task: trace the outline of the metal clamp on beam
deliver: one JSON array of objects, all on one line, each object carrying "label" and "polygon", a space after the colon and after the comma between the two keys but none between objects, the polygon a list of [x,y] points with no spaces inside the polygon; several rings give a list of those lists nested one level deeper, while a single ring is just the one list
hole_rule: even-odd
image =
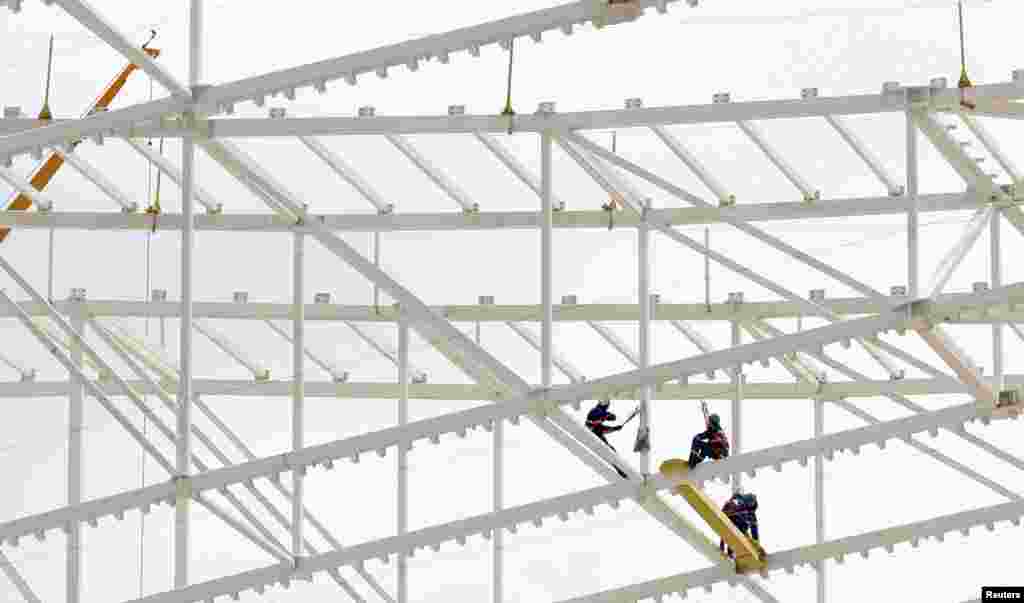
[{"label": "metal clamp on beam", "polygon": [[184,476],[179,475],[172,478],[175,488],[175,497],[177,501],[187,500],[192,498],[193,494],[191,477],[186,475]]}]

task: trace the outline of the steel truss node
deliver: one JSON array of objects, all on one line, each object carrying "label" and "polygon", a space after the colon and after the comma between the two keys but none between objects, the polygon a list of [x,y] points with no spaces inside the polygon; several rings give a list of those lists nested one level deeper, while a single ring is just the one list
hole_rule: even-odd
[{"label": "steel truss node", "polygon": [[[60,301],[24,276],[27,267],[1,254],[0,266],[19,291],[0,291],[0,325],[28,333],[69,376],[65,381],[43,378],[11,349],[0,349],[0,367],[16,379],[0,381],[0,398],[65,398],[69,400],[67,502],[59,508],[0,522],[0,548],[66,534],[67,601],[81,601],[82,533],[164,504],[174,508],[174,589],[137,599],[146,602],[211,601],[327,576],[350,600],[408,603],[408,557],[480,536],[492,540],[491,599],[500,603],[509,584],[504,573],[505,538],[526,525],[635,504],[713,565],[575,598],[563,603],[654,600],[725,582],[765,602],[777,601],[761,578],[805,566],[814,568],[818,603],[827,601],[826,563],[896,547],[1022,520],[1022,496],[924,440],[944,431],[1021,471],[1024,461],[966,427],[1019,416],[1022,407],[1012,401],[1024,377],[1004,371],[1004,324],[1024,340],[1024,283],[1003,283],[1001,218],[1024,235],[1018,189],[1024,176],[987,126],[1023,116],[1024,72],[1014,72],[1012,81],[973,87],[974,109],[938,80],[926,86],[883,85],[881,93],[826,97],[807,89],[800,99],[739,102],[722,92],[708,105],[649,107],[629,98],[624,109],[558,113],[546,102],[533,115],[468,115],[457,105],[445,115],[377,116],[369,106],[353,117],[289,117],[277,107],[268,118],[233,118],[235,106],[280,95],[290,101],[305,87],[323,94],[339,80],[354,86],[369,73],[384,78],[392,68],[417,71],[421,63],[512,43],[590,24],[598,30],[669,10],[676,0],[586,0],[214,86],[202,86],[202,0],[191,0],[188,83],[181,82],[84,1],[53,0],[60,8],[170,92],[167,98],[88,114],[81,119],[38,120],[12,115],[0,119],[0,178],[38,211],[0,207],[0,230],[146,231],[155,220],[89,157],[92,145],[125,144],[182,189],[183,212],[159,214],[159,229],[182,233],[180,300],[87,299],[83,289]],[[565,410],[600,397],[637,401],[641,430],[655,425],[662,400],[731,400],[734,455],[688,473],[692,484],[755,479],[759,472],[815,465],[815,543],[770,554],[762,576],[738,575],[706,532],[679,513],[667,497],[680,483],[654,472],[650,453],[641,451],[637,467],[596,438]],[[382,232],[538,230],[541,238],[541,299],[535,304],[428,305],[380,266]],[[1008,501],[836,540],[825,534],[824,464],[837,456],[900,441]],[[552,153],[557,149],[612,199],[616,227],[637,230],[637,303],[603,305],[569,296],[555,302],[553,231],[604,229],[611,215],[553,191]],[[409,455],[426,441],[440,446],[473,430],[493,431],[493,511],[464,519],[409,531]],[[240,291],[233,302],[200,299],[192,290],[194,233],[286,233],[293,241],[290,303],[261,302]],[[310,508],[304,480],[311,472],[373,454],[397,458],[395,534],[346,546]],[[868,270],[849,273],[771,233],[772,223],[848,217],[906,215],[908,285],[883,292]],[[602,479],[603,485],[514,507],[504,503],[505,436],[525,417]],[[92,397],[166,474],[166,481],[100,498],[82,499],[82,404]],[[784,202],[738,201],[725,175],[715,174],[669,125],[731,122],[792,187],[794,198]],[[857,198],[830,199],[818,179],[786,157],[761,127],[764,120],[820,120],[865,165],[877,187]],[[232,139],[295,137],[369,206],[366,214],[325,212],[296,193]],[[494,211],[486,197],[469,196],[454,173],[441,170],[408,136],[470,134],[478,147],[536,196],[540,210]],[[693,251],[706,262],[771,291],[771,299],[749,300],[737,291],[726,302],[661,299],[651,291],[651,234]],[[389,199],[323,138],[372,135],[388,142],[453,203],[434,212],[403,213],[403,199]],[[721,249],[688,236],[680,226],[726,225],[816,275],[848,287],[857,297],[804,296]],[[191,579],[191,504],[193,500],[267,556],[263,567],[202,582]],[[206,400],[226,396],[291,400],[291,444],[286,453],[260,458]],[[305,403],[313,398],[397,400],[397,424],[318,445],[306,444]],[[813,436],[760,450],[746,450],[741,427],[744,406],[805,400],[814,402]],[[709,191],[713,202],[594,142],[588,131],[642,128]],[[52,152],[101,191],[112,211],[82,212],[19,175],[12,162]],[[345,263],[373,285],[373,306],[339,304],[307,293],[306,252],[311,240]],[[396,366],[396,382],[372,381],[306,336],[310,322],[337,324]],[[631,369],[594,378],[567,341],[555,348],[554,323],[586,323]],[[861,139],[852,116],[887,114],[906,117],[893,142],[906,148],[906,183]],[[481,340],[480,323],[503,323],[540,356],[541,384],[529,384]],[[973,216],[948,246],[927,250],[940,260],[929,281],[920,280],[920,214],[970,210]],[[195,149],[203,151],[270,211],[234,214],[232,199],[213,195],[195,179]],[[272,375],[264,350],[246,348],[220,328],[225,321],[259,321],[290,348],[292,372]],[[925,139],[964,182],[960,189],[920,195],[917,139]],[[181,322],[178,360],[127,328],[126,318],[173,318]],[[193,363],[195,331],[252,379],[198,378]],[[988,228],[990,272],[974,291],[946,292],[947,285]],[[470,384],[436,382],[410,358],[411,331],[471,380]],[[992,375],[986,375],[951,327],[983,324],[992,327]],[[652,329],[667,323],[698,354],[669,361],[651,361]],[[535,173],[494,134],[512,131],[537,134],[540,173]],[[471,409],[409,421],[409,400],[484,401]],[[0,569],[21,600],[41,601],[7,552],[0,550]],[[826,402],[858,418],[864,426],[825,434],[823,412]],[[911,414],[882,421],[857,404],[885,397]],[[181,162],[162,156],[140,139],[150,137],[181,138]],[[748,380],[747,367],[777,364],[793,377],[791,382]],[[365,565],[373,559],[397,560],[394,594]],[[339,236],[352,231],[374,233],[374,258],[368,259]],[[965,399],[932,411],[910,397],[953,393]],[[775,319],[822,320],[825,325],[785,332]],[[643,181],[679,207],[655,207],[637,183]],[[712,341],[707,322],[729,324],[730,344]],[[942,366],[908,352],[910,339],[931,349]],[[853,368],[847,349],[868,354],[870,373]],[[636,323],[636,343],[619,335],[612,322]],[[394,327],[394,342],[370,330]],[[286,501],[283,508],[265,493],[268,486]],[[139,429],[136,409],[154,430]],[[306,375],[306,358],[323,373]],[[22,0],[3,2],[16,13]],[[554,384],[556,369],[569,384]],[[353,568],[355,585],[340,569]]]}]

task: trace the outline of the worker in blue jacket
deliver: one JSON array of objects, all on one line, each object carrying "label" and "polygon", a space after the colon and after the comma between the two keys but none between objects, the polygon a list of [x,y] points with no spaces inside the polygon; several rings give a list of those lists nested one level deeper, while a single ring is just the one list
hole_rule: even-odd
[{"label": "worker in blue jacket", "polygon": [[[755,546],[763,552],[759,543],[759,531],[756,513],[759,505],[756,496],[751,493],[736,492],[725,504],[722,509],[723,513],[727,516],[739,532],[751,538]],[[734,555],[733,551],[725,546],[724,539],[720,543],[720,550],[726,551],[731,559]]]},{"label": "worker in blue jacket", "polygon": [[[610,448],[615,452],[615,449],[606,438],[606,434],[621,430],[624,426],[608,424],[617,419],[616,415],[610,411],[610,400],[599,400],[597,404],[589,411],[585,422],[586,426],[590,431]],[[627,478],[627,476],[619,467],[612,465],[622,478]]]},{"label": "worker in blue jacket", "polygon": [[729,456],[730,449],[728,438],[722,427],[720,418],[718,414],[710,414],[706,419],[706,430],[695,435],[692,441],[690,457],[688,463],[691,470],[706,459],[720,460]]}]

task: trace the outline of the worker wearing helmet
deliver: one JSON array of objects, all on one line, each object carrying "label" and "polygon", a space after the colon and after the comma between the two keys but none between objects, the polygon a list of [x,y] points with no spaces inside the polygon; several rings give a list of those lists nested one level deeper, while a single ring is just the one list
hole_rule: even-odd
[{"label": "worker wearing helmet", "polygon": [[[610,411],[610,400],[599,400],[597,404],[588,413],[585,424],[588,429],[611,449],[615,452],[615,449],[606,438],[606,434],[621,430],[623,425],[611,425],[607,423],[617,420],[616,415]],[[624,478],[628,477],[621,469],[613,466],[616,471]]]},{"label": "worker wearing helmet", "polygon": [[[739,532],[751,538],[755,546],[763,553],[759,541],[759,532],[756,514],[758,503],[756,496],[751,493],[744,493],[737,491],[724,505],[722,511],[730,520]],[[726,547],[724,539],[720,543],[720,550],[727,553],[730,558],[734,557],[734,552]]]},{"label": "worker wearing helmet", "polygon": [[689,460],[689,466],[691,470],[706,459],[720,460],[729,456],[729,444],[727,436],[722,428],[719,415],[711,414],[707,418],[705,431],[699,433],[693,438]]}]

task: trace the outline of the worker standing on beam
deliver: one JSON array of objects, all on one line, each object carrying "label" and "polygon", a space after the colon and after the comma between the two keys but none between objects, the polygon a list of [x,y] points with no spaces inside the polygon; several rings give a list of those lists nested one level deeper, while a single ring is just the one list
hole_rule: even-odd
[{"label": "worker standing on beam", "polygon": [[[586,420],[586,426],[590,431],[610,448],[615,452],[615,449],[606,438],[606,434],[621,430],[625,423],[618,425],[611,425],[607,423],[617,420],[616,415],[610,411],[610,400],[599,400],[596,406],[591,409],[588,414]],[[624,478],[628,477],[620,468],[613,465],[616,471]]]},{"label": "worker standing on beam", "polygon": [[722,428],[720,416],[716,414],[708,414],[707,403],[702,401],[702,409],[704,413],[706,430],[694,436],[691,447],[691,451],[688,464],[691,470],[706,459],[720,460],[729,456],[730,449],[728,437]]},{"label": "worker standing on beam", "polygon": [[[751,493],[736,492],[725,504],[722,509],[723,513],[727,516],[739,532],[751,538],[755,546],[763,553],[759,540],[759,532],[756,514],[758,504],[756,496]],[[727,550],[724,540],[720,540],[720,550],[727,552],[729,557],[733,559],[734,553],[731,549]]]}]

